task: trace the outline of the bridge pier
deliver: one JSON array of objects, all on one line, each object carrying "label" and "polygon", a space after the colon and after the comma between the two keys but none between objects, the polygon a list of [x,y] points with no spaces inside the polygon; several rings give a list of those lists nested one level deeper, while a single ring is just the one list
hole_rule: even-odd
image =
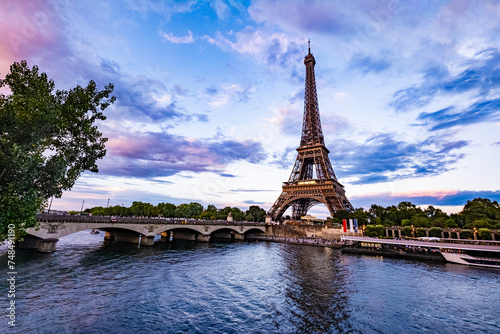
[{"label": "bridge pier", "polygon": [[173,239],[176,240],[186,240],[195,241],[196,239],[196,234],[194,233],[185,232],[177,231],[173,232],[172,230]]},{"label": "bridge pier", "polygon": [[114,231],[105,231],[105,233],[104,240],[109,241],[114,241],[115,239],[115,235]]},{"label": "bridge pier", "polygon": [[160,233],[161,237],[160,242],[166,242],[170,241],[171,234],[170,231],[165,231]]},{"label": "bridge pier", "polygon": [[197,241],[203,242],[207,242],[208,243],[210,239],[210,235],[208,235],[198,234],[197,239]]},{"label": "bridge pier", "polygon": [[154,236],[141,236],[141,245],[150,246],[154,245]]},{"label": "bridge pier", "polygon": [[17,246],[22,249],[34,249],[40,252],[46,253],[55,252],[58,238],[51,238],[43,239],[28,235],[26,235],[23,241],[19,242]]}]

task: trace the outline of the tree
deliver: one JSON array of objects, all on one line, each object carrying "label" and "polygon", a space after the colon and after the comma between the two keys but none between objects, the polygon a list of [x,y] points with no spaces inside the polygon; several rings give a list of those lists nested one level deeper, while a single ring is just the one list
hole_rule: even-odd
[{"label": "tree", "polygon": [[374,204],[373,204],[368,211],[368,212],[370,216],[370,221],[372,221],[374,219],[378,219],[378,221],[382,221],[382,219],[386,210],[385,209],[384,207]]},{"label": "tree", "polygon": [[42,209],[51,196],[60,197],[63,191],[70,190],[83,171],[99,172],[96,161],[106,155],[105,142],[107,141],[94,123],[105,118],[103,111],[115,101],[115,97],[109,97],[113,90],[113,84],[106,85],[104,90],[99,90],[95,82],[90,81],[87,87],[78,86],[68,91],[55,90],[54,80],[49,80],[45,73],[40,74],[37,65],[30,69],[25,60],[10,66],[10,72],[0,82],[0,88],[5,88],[10,91],[9,95],[0,94],[0,239],[5,240],[8,224],[14,224],[18,237],[25,229],[36,225],[35,214]]},{"label": "tree", "polygon": [[171,218],[175,216],[176,205],[169,203],[161,203],[157,206],[158,208],[158,212],[164,217],[166,217]]},{"label": "tree", "polygon": [[266,211],[258,206],[254,205],[252,206],[250,206],[248,210],[245,213],[245,215],[247,219],[251,217],[252,221],[259,222],[264,222],[265,220]]},{"label": "tree", "polygon": [[[470,227],[486,227],[494,225],[500,222],[500,204],[496,201],[492,201],[488,199],[476,198],[471,201],[467,201],[466,205],[460,214],[463,218],[465,222],[465,226]],[[477,226],[475,222],[486,222],[485,226]]]},{"label": "tree", "polygon": [[413,228],[412,230],[411,226],[405,226],[402,230],[402,235],[405,236],[409,237],[413,236]]},{"label": "tree", "polygon": [[373,237],[383,237],[385,232],[385,229],[383,225],[367,225],[365,230],[365,234],[368,236]]},{"label": "tree", "polygon": [[438,227],[431,227],[429,230],[429,236],[432,237],[442,237],[442,228]]},{"label": "tree", "polygon": [[445,221],[445,227],[448,228],[457,228],[458,226],[454,220],[450,218]]},{"label": "tree", "polygon": [[418,237],[422,237],[426,236],[426,232],[425,228],[421,227],[417,227],[415,233],[417,238]]},{"label": "tree", "polygon": [[358,208],[357,210],[356,208],[353,214],[354,218],[357,219],[358,223],[358,226],[363,226],[367,225],[369,216],[368,217],[368,212],[364,211],[364,209],[362,208]]},{"label": "tree", "polygon": [[203,206],[199,203],[195,202],[192,202],[188,205],[187,210],[187,217],[192,218],[197,218],[202,214],[203,210]]},{"label": "tree", "polygon": [[403,219],[401,223],[402,228],[403,227],[410,226],[412,225],[412,222],[408,219]]},{"label": "tree", "polygon": [[486,228],[480,228],[478,231],[477,236],[478,234],[478,239],[483,240],[490,240],[492,239],[491,230]]}]

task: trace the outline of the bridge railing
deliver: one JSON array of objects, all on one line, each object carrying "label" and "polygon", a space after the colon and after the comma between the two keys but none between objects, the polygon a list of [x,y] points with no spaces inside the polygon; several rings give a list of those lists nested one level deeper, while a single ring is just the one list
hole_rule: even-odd
[{"label": "bridge railing", "polygon": [[168,218],[158,217],[154,218],[130,217],[110,216],[66,215],[42,214],[37,214],[36,217],[37,221],[44,222],[55,222],[78,223],[106,223],[104,222],[127,224],[137,224],[160,225],[164,224],[209,225],[229,225],[252,226],[263,226],[266,224],[262,222],[235,221],[231,222],[226,220],[207,220],[187,218]]}]

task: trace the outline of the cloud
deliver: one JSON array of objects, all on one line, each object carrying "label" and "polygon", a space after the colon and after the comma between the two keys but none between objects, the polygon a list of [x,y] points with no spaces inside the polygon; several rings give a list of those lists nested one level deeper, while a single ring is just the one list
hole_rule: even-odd
[{"label": "cloud", "polygon": [[298,103],[294,103],[283,106],[278,107],[273,109],[273,117],[265,119],[266,123],[270,123],[273,128],[277,128],[284,134],[293,136],[300,137],[302,126],[303,119],[302,118],[303,110],[301,110],[302,104],[300,107]]},{"label": "cloud", "polygon": [[179,85],[175,84],[172,89],[172,90],[176,95],[185,96],[188,94],[188,89],[185,89],[183,88]]},{"label": "cloud", "polygon": [[194,43],[195,39],[194,41],[193,35],[191,31],[188,31],[188,35],[181,37],[177,37],[172,34],[173,33],[168,34],[161,31],[159,33],[162,38],[166,41],[176,44],[189,44]]},{"label": "cloud", "polygon": [[441,95],[450,95],[463,94],[469,92],[473,92],[479,97],[487,97],[493,92],[500,88],[500,52],[496,49],[486,49],[476,54],[475,58],[468,60],[465,64],[466,68],[455,76],[451,75],[446,67],[434,65],[425,70],[421,84],[412,86],[395,92],[389,105],[398,111],[404,111],[412,108],[425,106],[435,99],[435,97]]},{"label": "cloud", "polygon": [[[259,62],[265,64],[271,68],[287,68],[301,63],[306,50],[306,40],[300,38],[292,37],[284,33],[269,33],[263,30],[256,30],[254,27],[248,26],[241,31],[224,36],[218,31],[215,37],[203,36],[208,42],[225,50],[231,50],[241,54],[247,54],[252,56]],[[230,40],[235,38],[235,41]]]},{"label": "cloud", "polygon": [[[300,138],[303,124],[303,96],[299,99],[297,93],[297,100],[295,97],[289,100],[288,104],[277,107],[272,109],[273,115],[269,118],[265,118],[265,122],[270,125],[274,129],[278,128],[281,133],[298,138]],[[321,105],[320,107],[320,115],[323,132],[326,136],[330,133],[337,133],[347,131],[349,131],[351,127],[348,121],[344,117],[337,115],[339,114],[326,113],[321,114]],[[341,99],[349,99],[353,96],[347,93],[340,93],[340,95],[336,94],[336,98]]]},{"label": "cloud", "polygon": [[47,49],[54,49],[60,52],[67,52],[67,50],[62,50],[65,46],[66,37],[64,36],[62,27],[63,23],[59,16],[60,9],[57,4],[44,0],[38,1],[4,1],[0,2],[0,52],[0,72],[3,76],[8,72],[10,64],[16,61],[29,58],[29,56],[44,52]]},{"label": "cloud", "polygon": [[494,100],[479,101],[462,110],[459,110],[455,107],[450,107],[430,113],[422,113],[418,116],[417,120],[422,122],[417,125],[429,126],[430,131],[434,131],[449,128],[456,126],[473,124],[491,120],[491,117],[497,115],[500,110],[500,99],[492,99]]},{"label": "cloud", "polygon": [[233,84],[223,83],[220,88],[213,86],[205,89],[205,93],[209,96],[209,100],[208,105],[215,107],[221,107],[228,104],[235,99],[238,102],[247,102],[250,96],[255,90],[254,86],[238,84]]},{"label": "cloud", "polygon": [[420,6],[397,1],[342,1],[304,0],[287,1],[283,0],[257,0],[252,2],[248,9],[251,18],[260,23],[266,23],[271,26],[278,26],[286,31],[292,31],[301,34],[305,32],[309,34],[314,33],[325,35],[330,35],[350,37],[360,33],[358,31],[367,31],[373,35],[373,29],[377,34],[381,28],[389,24],[395,15],[410,11],[414,13],[418,8],[409,7],[421,7],[416,15],[425,10],[424,6]]},{"label": "cloud", "polygon": [[387,69],[391,66],[391,62],[386,57],[382,57],[376,58],[372,56],[364,56],[360,54],[356,54],[358,55],[353,56],[350,63],[350,68],[358,70],[364,74],[372,72],[376,73],[385,71]]},{"label": "cloud", "polygon": [[288,147],[282,152],[274,152],[272,155],[272,159],[270,163],[271,164],[276,166],[281,169],[291,169],[293,166],[294,162],[296,158],[296,148],[294,147]]},{"label": "cloud", "polygon": [[228,178],[232,178],[236,177],[235,175],[226,173],[219,173],[220,176]]},{"label": "cloud", "polygon": [[274,192],[277,190],[261,189],[231,189],[230,192]]},{"label": "cloud", "polygon": [[217,154],[219,162],[228,163],[237,160],[245,160],[253,164],[257,164],[263,160],[265,160],[266,156],[263,152],[263,148],[261,143],[256,142],[248,140],[246,141],[240,142],[232,140],[225,140],[221,142],[215,142],[208,145],[210,152]]},{"label": "cloud", "polygon": [[210,3],[210,6],[214,9],[219,20],[224,20],[228,18],[230,14],[230,9],[229,7],[224,1],[220,0],[215,0]]},{"label": "cloud", "polygon": [[174,14],[191,12],[195,7],[199,0],[191,0],[169,1],[143,0],[139,1],[133,0],[126,0],[127,4],[129,8],[140,13],[145,19],[149,13],[155,13],[163,16],[168,22]]},{"label": "cloud", "polygon": [[247,9],[250,15],[255,21],[260,23],[266,21],[276,23],[285,28],[303,31],[326,32],[333,32],[340,31],[343,25],[349,18],[343,16],[342,3],[334,2],[336,3],[321,1],[296,1],[292,2],[288,1],[267,1],[257,0]]},{"label": "cloud", "polygon": [[360,143],[349,140],[336,140],[335,145],[331,144],[326,146],[333,148],[331,155],[331,161],[337,175],[347,179],[350,184],[364,184],[384,182],[407,178],[415,178],[443,173],[452,169],[454,164],[464,156],[456,151],[468,145],[468,142],[463,140],[451,141],[449,135],[433,136],[419,142],[410,143],[397,139],[395,134],[377,134]]},{"label": "cloud", "polygon": [[227,173],[221,172],[227,164],[237,161],[245,161],[255,164],[266,159],[266,155],[261,144],[250,140],[240,141],[225,139],[220,141],[210,140],[195,140],[166,133],[140,133],[129,132],[112,135],[106,145],[108,152],[107,156],[99,163],[100,174],[106,175],[148,178],[167,176],[171,176],[182,171],[203,172],[215,172],[224,177],[233,177]]},{"label": "cloud", "polygon": [[245,200],[247,201],[243,201],[243,203],[251,205],[263,205],[267,203],[263,202],[250,200]]}]

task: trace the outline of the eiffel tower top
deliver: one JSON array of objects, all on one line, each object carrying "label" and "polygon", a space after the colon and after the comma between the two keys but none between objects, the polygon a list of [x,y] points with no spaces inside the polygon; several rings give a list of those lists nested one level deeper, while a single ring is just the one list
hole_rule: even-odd
[{"label": "eiffel tower top", "polygon": [[314,69],[316,62],[314,57],[310,50],[310,41],[308,41],[309,45],[308,55],[304,58],[304,63],[306,67],[305,87],[304,110],[303,123],[300,147],[314,146],[319,144],[324,146],[324,137],[322,131],[319,113],[318,101],[315,78]]}]

